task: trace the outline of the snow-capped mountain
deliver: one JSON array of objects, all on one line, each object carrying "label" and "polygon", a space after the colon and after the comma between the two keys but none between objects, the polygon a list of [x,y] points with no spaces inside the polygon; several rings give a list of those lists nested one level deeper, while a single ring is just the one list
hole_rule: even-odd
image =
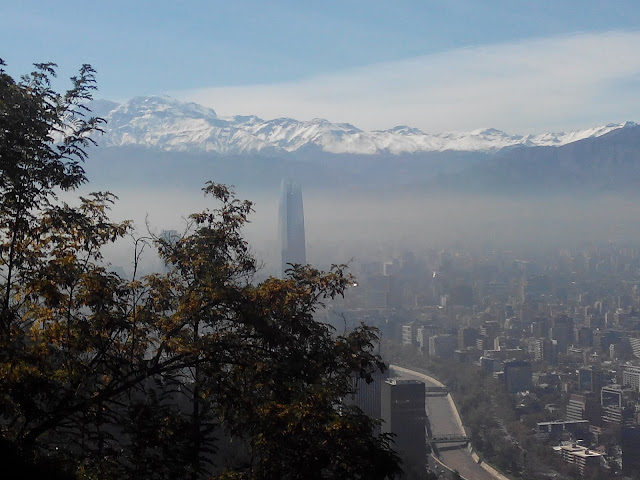
[{"label": "snow-capped mountain", "polygon": [[620,128],[637,125],[629,122],[564,133],[550,133],[535,135],[510,135],[497,129],[482,129],[468,132],[429,134],[408,126],[400,126],[387,130],[365,132],[350,124],[334,123],[321,119],[302,121],[289,118],[266,120],[253,116],[218,117],[214,110],[194,103],[185,103],[166,97],[136,97],[123,104],[105,101],[94,102],[91,106],[95,114],[104,117],[108,122],[103,136],[98,139],[101,146],[138,146],[180,152],[251,153],[271,151],[294,152],[304,148],[315,148],[328,153],[369,155],[380,153],[394,154],[445,151],[494,151],[513,146],[560,146],[590,137],[597,137]]}]

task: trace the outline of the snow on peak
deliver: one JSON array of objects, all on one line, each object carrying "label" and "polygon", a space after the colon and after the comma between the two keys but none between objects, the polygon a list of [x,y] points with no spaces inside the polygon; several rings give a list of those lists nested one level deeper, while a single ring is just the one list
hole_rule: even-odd
[{"label": "snow on peak", "polygon": [[212,109],[193,103],[185,103],[165,96],[135,97],[122,105],[106,101],[94,101],[95,113],[107,120],[104,136],[99,139],[100,144],[107,146],[129,146],[134,145],[172,151],[235,153],[257,152],[267,150],[294,152],[304,148],[316,148],[329,153],[363,154],[391,153],[395,154],[450,150],[467,151],[494,151],[511,146],[559,146],[589,137],[597,137],[616,129],[637,126],[634,122],[607,125],[573,132],[549,133],[534,135],[511,135],[493,128],[480,129],[469,132],[453,132],[432,134],[404,125],[385,130],[366,132],[346,123],[333,123],[324,119],[301,121],[289,118],[265,120],[253,115],[222,118]]},{"label": "snow on peak", "polygon": [[[404,125],[399,125],[401,126],[396,126],[388,130],[385,132],[393,133],[401,135],[426,135],[422,131],[416,128],[411,127]],[[377,132],[382,132],[381,130]]]}]

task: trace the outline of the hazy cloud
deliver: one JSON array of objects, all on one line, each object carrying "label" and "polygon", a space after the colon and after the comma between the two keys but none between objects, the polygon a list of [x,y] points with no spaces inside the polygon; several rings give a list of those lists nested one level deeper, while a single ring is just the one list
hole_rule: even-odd
[{"label": "hazy cloud", "polygon": [[400,61],[378,64],[282,84],[213,88],[180,92],[174,96],[213,107],[220,115],[256,114],[264,118],[291,117],[303,120],[320,117],[336,122],[348,122],[364,129],[385,129],[397,125],[407,124],[431,133],[492,127],[511,132],[537,132],[549,130],[568,130],[616,121],[633,120],[640,106],[640,99],[634,87],[640,74],[640,32],[615,32],[582,34],[531,40],[516,43],[469,47]]}]

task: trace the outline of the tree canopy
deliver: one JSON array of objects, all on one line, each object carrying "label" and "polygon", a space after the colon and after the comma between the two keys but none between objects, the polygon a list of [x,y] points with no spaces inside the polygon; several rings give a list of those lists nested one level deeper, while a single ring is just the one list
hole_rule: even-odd
[{"label": "tree canopy", "polygon": [[324,301],[343,294],[351,279],[341,265],[324,273],[310,266],[294,265],[285,279],[271,278],[258,284],[251,280],[259,267],[240,231],[252,212],[252,202],[239,200],[228,186],[208,182],[203,190],[213,206],[190,216],[190,225],[180,238],[152,237],[167,271],[128,279],[113,272],[102,256],[103,247],[117,240],[137,236],[131,222],[111,222],[108,209],[117,197],[105,191],[81,197],[77,206],[58,201],[57,192],[72,190],[88,181],[82,166],[104,120],[91,117],[87,105],[95,88],[95,71],[85,64],[65,94],[51,90],[55,64],[37,64],[34,72],[16,81],[2,70],[0,64],[0,376],[0,457],[25,469],[45,468],[63,478],[109,478],[332,479],[395,478],[401,471],[387,435],[374,435],[375,421],[341,400],[353,393],[356,378],[372,379],[372,373],[385,367],[374,351],[378,330],[364,325],[341,335],[313,317]]}]

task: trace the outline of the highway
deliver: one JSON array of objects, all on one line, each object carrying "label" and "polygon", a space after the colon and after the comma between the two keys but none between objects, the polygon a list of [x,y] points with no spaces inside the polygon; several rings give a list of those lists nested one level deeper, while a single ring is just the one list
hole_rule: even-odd
[{"label": "highway", "polygon": [[[465,434],[460,417],[450,395],[444,396],[426,396],[426,411],[431,427],[432,433],[435,437],[453,434]],[[472,458],[472,454],[465,448],[446,450],[440,452],[439,460],[451,470],[457,470],[462,477],[468,480],[498,480],[496,476],[491,474],[484,469]],[[393,373],[403,378],[421,380],[428,386],[443,386],[440,382],[426,375],[399,366],[391,365],[390,368]]]}]

